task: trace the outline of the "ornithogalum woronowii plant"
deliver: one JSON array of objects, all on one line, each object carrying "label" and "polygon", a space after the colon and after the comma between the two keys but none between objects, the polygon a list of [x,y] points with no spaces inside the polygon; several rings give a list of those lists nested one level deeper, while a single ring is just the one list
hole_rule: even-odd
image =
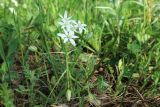
[{"label": "ornithogalum woronowii plant", "polygon": [[62,32],[57,34],[63,41],[65,49],[64,54],[65,52],[66,64],[65,62],[66,66],[66,70],[63,72],[66,73],[67,77],[67,85],[68,85],[66,93],[67,100],[70,101],[71,97],[71,80],[73,79],[70,69],[69,62],[71,62],[70,59],[69,45],[74,45],[72,46],[76,47],[76,43],[75,40],[78,39],[82,39],[78,36],[82,35],[82,33],[86,31],[87,24],[86,26],[86,24],[82,24],[80,20],[76,21],[77,20],[72,20],[70,16],[67,15],[67,11],[66,10],[63,16],[61,14],[60,17],[61,19],[59,23]]}]

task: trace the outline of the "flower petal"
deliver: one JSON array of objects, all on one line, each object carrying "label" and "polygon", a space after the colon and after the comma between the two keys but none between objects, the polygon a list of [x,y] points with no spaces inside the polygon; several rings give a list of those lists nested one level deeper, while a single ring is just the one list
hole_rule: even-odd
[{"label": "flower petal", "polygon": [[65,11],[64,16],[63,18],[67,18],[67,11]]},{"label": "flower petal", "polygon": [[64,43],[66,43],[69,39],[68,38],[64,38]]},{"label": "flower petal", "polygon": [[72,38],[80,38],[78,36],[74,35],[72,35]]},{"label": "flower petal", "polygon": [[65,34],[59,33],[57,35],[62,38],[65,38],[67,36]]},{"label": "flower petal", "polygon": [[83,29],[81,28],[79,28],[79,32],[82,33]]},{"label": "flower petal", "polygon": [[64,23],[60,22],[57,23],[62,26]]},{"label": "flower petal", "polygon": [[58,15],[62,18],[64,17],[60,14]]},{"label": "flower petal", "polygon": [[68,31],[65,29],[63,29],[66,36],[68,35]]},{"label": "flower petal", "polygon": [[88,26],[86,24],[82,24],[83,28],[84,27]]},{"label": "flower petal", "polygon": [[76,44],[74,40],[73,39],[69,39],[69,40],[73,46],[76,46]]}]

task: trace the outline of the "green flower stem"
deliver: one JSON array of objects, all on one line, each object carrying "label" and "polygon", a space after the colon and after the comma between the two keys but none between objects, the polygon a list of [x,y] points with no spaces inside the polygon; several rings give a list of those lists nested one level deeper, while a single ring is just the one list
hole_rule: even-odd
[{"label": "green flower stem", "polygon": [[68,85],[68,89],[70,89],[70,81],[71,79],[70,78],[71,76],[69,68],[69,54],[67,44],[65,47],[65,52],[66,62],[66,66],[67,76],[67,80],[68,84],[66,85]]}]

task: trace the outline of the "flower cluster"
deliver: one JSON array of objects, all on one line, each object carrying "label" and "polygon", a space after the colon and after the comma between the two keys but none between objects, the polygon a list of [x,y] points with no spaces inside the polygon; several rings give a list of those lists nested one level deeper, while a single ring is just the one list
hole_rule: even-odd
[{"label": "flower cluster", "polygon": [[17,14],[16,11],[16,9],[14,8],[18,7],[18,1],[16,0],[11,0],[11,4],[12,4],[10,8],[10,2],[6,1],[2,1],[2,3],[0,0],[0,7],[4,9],[6,4],[7,8],[9,5],[9,8],[8,8],[11,13]]},{"label": "flower cluster", "polygon": [[86,24],[82,24],[79,20],[77,21],[70,19],[72,18],[67,15],[67,11],[65,11],[64,16],[60,15],[61,19],[60,23],[59,21],[59,26],[60,24],[62,31],[63,29],[63,33],[58,33],[58,36],[62,38],[64,41],[64,43],[69,42],[74,46],[76,46],[75,40],[73,39],[80,38],[75,34],[82,34],[82,32],[86,30],[86,26],[87,26]]},{"label": "flower cluster", "polygon": [[[9,7],[9,11],[12,13],[17,14],[15,8],[11,7]],[[11,0],[11,2],[15,5],[13,6],[18,7],[18,2],[15,0]]]}]

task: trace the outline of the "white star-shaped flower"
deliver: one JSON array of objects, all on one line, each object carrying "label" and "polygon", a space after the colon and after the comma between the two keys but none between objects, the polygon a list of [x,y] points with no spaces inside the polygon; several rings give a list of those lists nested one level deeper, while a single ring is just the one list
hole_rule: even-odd
[{"label": "white star-shaped flower", "polygon": [[4,6],[5,8],[4,3],[0,3],[0,7],[4,8]]},{"label": "white star-shaped flower", "polygon": [[11,7],[10,6],[9,11],[12,13],[17,14],[15,9]]},{"label": "white star-shaped flower", "polygon": [[86,24],[82,24],[79,20],[76,26],[78,30],[79,33],[82,33],[84,29],[85,31],[86,29],[87,24],[86,26]]},{"label": "white star-shaped flower", "polygon": [[69,42],[74,46],[76,46],[76,44],[74,40],[75,39],[79,37],[75,35],[73,31],[68,31],[64,30],[64,33],[58,33],[58,36],[62,38],[64,41],[64,43]]},{"label": "white star-shaped flower", "polygon": [[59,26],[60,24],[62,29],[67,29],[67,30],[72,28],[74,26],[71,24],[75,22],[72,20],[71,21],[71,17],[68,17],[67,12],[68,11],[65,11],[64,16],[60,15],[61,19],[61,22],[59,22]]},{"label": "white star-shaped flower", "polygon": [[17,7],[18,7],[18,2],[15,0],[11,0],[12,3]]}]

